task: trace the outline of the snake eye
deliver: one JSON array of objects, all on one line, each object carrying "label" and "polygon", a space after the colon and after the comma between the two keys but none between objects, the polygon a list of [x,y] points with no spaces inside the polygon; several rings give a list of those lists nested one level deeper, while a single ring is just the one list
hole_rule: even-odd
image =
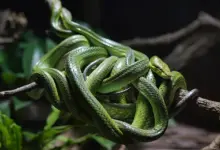
[{"label": "snake eye", "polygon": [[152,58],[151,56],[149,67],[150,65],[150,70],[151,68],[153,72],[154,72],[159,76],[165,79],[170,79],[171,75],[171,73],[170,69],[166,63],[158,57],[157,56],[153,56]]}]

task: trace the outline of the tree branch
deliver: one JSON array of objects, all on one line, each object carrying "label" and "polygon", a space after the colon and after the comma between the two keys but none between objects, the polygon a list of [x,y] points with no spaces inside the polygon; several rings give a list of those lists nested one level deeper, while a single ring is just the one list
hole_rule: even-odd
[{"label": "tree branch", "polygon": [[185,40],[179,43],[174,49],[164,60],[170,67],[172,69],[179,70],[184,67],[190,62],[194,59],[199,57],[203,56],[208,53],[209,49],[216,44],[219,40],[219,32],[213,31],[204,31],[202,32],[198,32],[194,34]]},{"label": "tree branch", "polygon": [[0,92],[0,99],[15,95],[22,92],[26,92],[31,90],[37,87],[38,86],[36,82],[32,82],[28,84],[17,88],[16,89],[4,91]]},{"label": "tree branch", "polygon": [[165,34],[160,36],[148,38],[137,38],[130,40],[126,40],[122,41],[122,43],[128,46],[141,46],[146,45],[153,46],[157,45],[168,44],[172,43],[192,33],[201,26],[204,25],[210,25],[212,26],[220,29],[220,22],[219,20],[214,18],[208,14],[204,12],[200,12],[197,19],[195,20],[184,28],[181,29],[172,33]]},{"label": "tree branch", "polygon": [[[217,102],[210,100],[200,97],[197,97],[196,102],[197,106],[208,111],[216,113],[220,115],[220,102]],[[179,94],[178,92],[178,96],[177,98],[181,100],[181,98],[182,100],[184,96],[188,94],[188,91],[184,90],[180,90]],[[188,98],[187,100],[189,100]]]},{"label": "tree branch", "polygon": [[[201,108],[208,110],[206,111],[211,111],[216,113],[220,115],[220,102],[216,102],[206,99],[199,97],[196,100],[196,104]],[[30,91],[31,90],[37,88],[38,84],[36,82],[32,82],[28,84],[17,88],[12,90],[2,91],[0,93],[0,99],[1,99],[18,94],[18,93]],[[180,90],[180,91],[177,96],[177,101],[179,101],[182,105],[182,103],[186,103],[185,101],[183,102],[180,101],[190,92],[185,90]],[[188,98],[187,100],[189,100]]]},{"label": "tree branch", "polygon": [[200,97],[201,98],[198,98],[196,102],[198,106],[208,111],[210,111],[220,114],[220,102],[211,101]]}]

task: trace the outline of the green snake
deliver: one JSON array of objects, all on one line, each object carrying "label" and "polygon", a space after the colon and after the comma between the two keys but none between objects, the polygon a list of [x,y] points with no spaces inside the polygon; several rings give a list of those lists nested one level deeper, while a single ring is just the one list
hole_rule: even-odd
[{"label": "green snake", "polygon": [[[51,20],[51,24],[57,35],[65,39],[53,49],[43,56],[40,60],[34,67],[30,80],[36,82],[40,88],[33,90],[31,95],[35,95],[37,97],[44,96],[49,100],[52,105],[61,110],[70,112],[74,118],[99,129],[100,134],[118,143],[132,143],[140,141],[146,142],[154,140],[163,135],[167,127],[170,116],[174,113],[182,109],[182,104],[176,107],[178,102],[175,101],[175,95],[179,89],[187,89],[186,83],[182,74],[176,71],[171,71],[168,65],[155,55],[149,59],[145,54],[126,46],[101,36],[89,29],[77,23],[72,21],[71,13],[65,8],[63,8],[60,0],[53,0],[51,6],[52,13]],[[176,108],[175,112],[172,108]]]}]

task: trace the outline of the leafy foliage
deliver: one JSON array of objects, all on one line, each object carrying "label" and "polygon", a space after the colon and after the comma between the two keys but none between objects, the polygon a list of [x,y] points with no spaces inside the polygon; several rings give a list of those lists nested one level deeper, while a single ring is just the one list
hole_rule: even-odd
[{"label": "leafy foliage", "polygon": [[0,57],[1,71],[2,69],[1,76],[3,81],[7,84],[15,84],[15,81],[22,78],[27,79],[31,73],[32,69],[32,68],[36,63],[49,49],[53,48],[56,44],[55,42],[48,38],[42,38],[37,36],[31,31],[26,31],[28,32],[24,33],[18,42],[14,43],[3,50],[0,50]]},{"label": "leafy foliage", "polygon": [[[49,49],[53,48],[56,44],[54,41],[49,38],[36,36],[32,31],[26,31],[17,42],[13,43],[7,47],[3,50],[0,50],[0,80],[1,82],[0,89],[13,88],[18,87],[16,86],[21,85],[26,84],[32,70],[32,68],[37,62]],[[33,103],[26,97],[18,98],[20,97],[13,97],[13,98],[7,101],[0,103],[0,111],[5,114],[9,116],[11,115],[11,111],[9,107],[9,101],[12,101],[16,111],[28,106],[29,105]]]},{"label": "leafy foliage", "polygon": [[63,143],[61,147],[57,146],[56,149],[62,149],[62,150],[69,147],[73,145],[85,143],[90,140],[94,140],[95,141],[103,148],[107,150],[111,150],[115,144],[115,143],[104,138],[93,134],[89,134],[87,135],[86,135],[77,139],[68,138],[68,137],[62,135],[58,136],[44,147],[45,150],[50,150],[54,149],[56,144],[55,143],[59,141]]},{"label": "leafy foliage", "polygon": [[[30,130],[22,129],[22,127],[15,123],[10,117],[19,110],[25,107],[32,105],[32,102],[24,93],[21,97],[14,96],[4,101],[0,102],[0,149],[19,150],[26,150],[33,149],[39,150],[41,149],[45,150],[60,149],[64,150],[73,145],[86,143],[88,141],[95,141],[103,148],[109,150],[113,147],[115,143],[97,135],[89,134],[77,139],[73,139],[72,137],[68,137],[63,135],[64,132],[71,130],[72,126],[69,125],[64,121],[61,123],[57,123],[61,118],[68,121],[70,115],[64,115],[60,111],[53,107],[51,112],[46,119],[45,117],[46,123],[44,128],[37,132]],[[56,46],[56,42],[47,37],[41,37],[37,36],[31,31],[27,31],[22,36],[20,40],[10,45],[5,49],[0,51],[0,89],[9,89],[14,88],[20,85],[26,84],[32,70],[32,68],[41,57],[47,52],[51,49]],[[11,111],[11,103],[13,106],[14,111]],[[58,146],[55,145],[60,142],[63,144]],[[84,24],[88,26],[88,24]]]},{"label": "leafy foliage", "polygon": [[14,121],[7,116],[1,113],[0,114],[0,149],[5,150],[5,149],[12,150],[21,150],[22,148],[22,140],[21,127],[14,123]]},{"label": "leafy foliage", "polygon": [[[43,130],[35,134],[30,132],[23,132],[24,138],[26,142],[26,146],[27,150],[30,147],[35,147],[36,150],[39,149],[45,150],[60,149],[64,149],[74,145],[79,144],[85,143],[89,140],[93,140],[100,144],[100,146],[106,149],[107,150],[111,150],[115,143],[104,138],[93,134],[89,134],[84,136],[77,139],[73,139],[70,137],[65,136],[61,134],[68,130],[72,128],[72,126],[68,125],[53,126],[59,118],[61,112],[52,106],[52,110],[47,119]],[[55,146],[57,145],[55,144],[60,142],[64,143],[63,144],[59,146]]]},{"label": "leafy foliage", "polygon": [[46,127],[45,125],[44,130],[47,130],[51,128],[59,118],[60,116],[60,111],[54,107],[52,105],[52,111],[48,117],[46,123]]}]

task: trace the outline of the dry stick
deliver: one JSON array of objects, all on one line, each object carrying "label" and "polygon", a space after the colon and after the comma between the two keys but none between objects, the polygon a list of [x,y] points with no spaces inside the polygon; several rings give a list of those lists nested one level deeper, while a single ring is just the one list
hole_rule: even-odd
[{"label": "dry stick", "polygon": [[[209,48],[211,47],[217,42],[219,34],[219,31],[214,33],[209,33],[205,32],[205,33],[196,34],[177,45],[177,46],[173,51],[165,60],[168,64],[178,70],[179,70],[184,66],[191,60],[208,52]],[[215,113],[220,114],[220,102],[216,102],[207,100],[202,98],[198,98],[196,101],[197,106],[202,108],[208,111],[215,112]],[[217,136],[213,142],[209,145],[202,149],[203,150],[219,150],[220,148],[220,136]],[[219,29],[220,22],[212,18],[208,17],[208,15],[203,15],[205,20]],[[185,95],[186,91],[180,91],[180,96],[181,94]],[[201,53],[196,53],[197,51]],[[177,59],[174,58],[179,58]]]},{"label": "dry stick", "polygon": [[[175,69],[179,70],[192,60],[192,59],[197,57],[203,55],[208,52],[209,48],[213,46],[217,41],[219,34],[218,32],[213,33],[209,33],[205,32],[205,33],[196,34],[177,45],[177,46],[169,56],[165,58],[165,62],[170,66],[174,67]],[[218,114],[220,114],[220,102],[216,102],[207,100],[202,98],[198,98],[196,101],[197,106],[202,108],[208,111],[214,112]],[[209,145],[202,149],[203,150],[219,150],[220,148],[220,136],[217,136],[213,142]],[[212,24],[213,24],[220,29],[218,26],[220,25],[219,21],[217,21],[206,16],[205,16],[208,21]],[[185,95],[186,91],[180,91],[180,96],[181,94]],[[197,53],[197,51],[199,52],[201,53]]]},{"label": "dry stick", "polygon": [[219,34],[219,32],[205,32],[203,33],[197,33],[188,38],[176,46],[174,49],[164,60],[167,64],[176,70],[179,70],[188,64],[189,62],[198,57],[203,56],[207,53],[208,53],[209,49],[217,42]]},{"label": "dry stick", "polygon": [[200,97],[200,98],[197,99],[196,104],[200,107],[207,110],[207,111],[211,111],[216,113],[219,114],[220,114],[220,102],[210,101],[206,99]]},{"label": "dry stick", "polygon": [[22,92],[26,92],[31,90],[37,87],[38,86],[36,82],[32,82],[28,84],[17,88],[16,89],[4,91],[0,92],[0,99],[3,98],[4,98],[15,95]]},{"label": "dry stick", "polygon": [[220,22],[218,19],[214,18],[208,14],[204,12],[200,12],[197,19],[195,20],[184,28],[181,29],[172,33],[165,34],[160,36],[148,38],[134,38],[136,39],[122,41],[123,44],[130,46],[137,46],[150,45],[154,46],[164,44],[169,44],[178,40],[190,34],[200,27],[202,25],[210,25],[220,29]]},{"label": "dry stick", "polygon": [[[196,100],[196,102],[197,106],[206,110],[212,112],[216,113],[220,115],[220,102],[217,102],[210,100],[200,97],[199,96]],[[186,94],[187,96],[188,91],[184,90],[180,90],[179,94],[178,92],[178,96],[177,98],[181,100]]]},{"label": "dry stick", "polygon": [[14,41],[14,38],[8,37],[0,37],[0,44],[4,44],[11,43]]}]

